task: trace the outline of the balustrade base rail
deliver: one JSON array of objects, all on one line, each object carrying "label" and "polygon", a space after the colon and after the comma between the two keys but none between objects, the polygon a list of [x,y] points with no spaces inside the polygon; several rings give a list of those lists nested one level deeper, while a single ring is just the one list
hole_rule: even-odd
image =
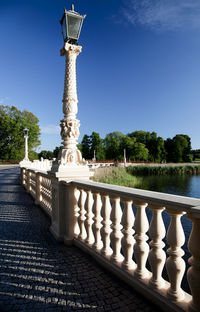
[{"label": "balustrade base rail", "polygon": [[[200,236],[200,200],[196,199],[111,185],[89,181],[62,181],[43,172],[22,168],[21,173],[22,184],[35,199],[37,204],[41,205],[51,217],[52,222],[50,230],[56,239],[62,241],[67,245],[74,244],[89,254],[107,269],[123,280],[159,306],[161,310],[179,312],[183,311],[194,312],[200,312],[200,250],[199,246]],[[192,223],[192,228],[188,242],[188,248],[190,255],[188,269],[183,258],[184,252],[182,247],[186,241],[181,219],[184,214]],[[191,295],[184,291],[181,286],[183,278],[186,274]],[[170,223],[166,230],[162,215],[164,210],[170,219]],[[147,217],[146,208],[151,210],[150,225]],[[164,266],[167,273],[168,281],[164,279],[163,274]]]},{"label": "balustrade base rail", "polygon": [[188,311],[188,304],[191,300],[191,295],[185,293],[185,299],[181,302],[177,302],[175,306],[174,301],[170,301],[167,295],[167,292],[170,286],[170,283],[166,281],[165,286],[161,289],[155,289],[149,286],[149,279],[144,279],[140,280],[134,276],[133,272],[129,272],[124,270],[123,271],[121,267],[111,262],[110,257],[107,258],[101,255],[101,253],[96,252],[84,243],[77,239],[75,239],[74,242],[75,246],[76,246],[93,257],[99,264],[107,270],[111,272],[120,279],[129,285],[135,290],[149,300],[160,307],[162,312],[163,311],[169,312],[173,311],[178,312]]}]

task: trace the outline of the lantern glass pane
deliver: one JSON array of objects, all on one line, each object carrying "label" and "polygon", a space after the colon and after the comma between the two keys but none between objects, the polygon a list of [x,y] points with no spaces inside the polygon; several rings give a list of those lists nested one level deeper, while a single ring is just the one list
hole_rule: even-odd
[{"label": "lantern glass pane", "polygon": [[83,20],[77,17],[71,16],[68,15],[67,20],[68,36],[68,38],[70,38],[78,40],[79,36],[80,29],[82,21]]},{"label": "lantern glass pane", "polygon": [[65,40],[67,36],[66,25],[66,18],[65,16],[62,22],[62,31],[64,40]]}]

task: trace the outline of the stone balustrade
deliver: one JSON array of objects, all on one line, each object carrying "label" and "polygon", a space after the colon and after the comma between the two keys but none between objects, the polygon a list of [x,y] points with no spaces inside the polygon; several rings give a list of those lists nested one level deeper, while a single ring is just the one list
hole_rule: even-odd
[{"label": "stone balustrade", "polygon": [[24,161],[23,160],[20,164],[20,167],[24,167],[29,168],[36,170],[40,170],[47,171],[51,169],[52,165],[52,162],[54,161],[50,160],[41,158],[41,160],[26,161],[24,165]]},{"label": "stone balustrade", "polygon": [[35,200],[36,204],[41,206],[47,214],[51,217],[52,211],[52,183],[51,179],[48,175],[47,172],[38,171],[32,170],[34,169],[21,168],[21,184],[26,188],[27,192],[31,194]]},{"label": "stone balustrade", "polygon": [[104,163],[99,162],[91,163],[93,162],[89,163],[88,162],[88,167],[91,169],[95,169],[103,167],[113,167],[114,166],[114,162],[108,163],[104,162]]},{"label": "stone balustrade", "polygon": [[[68,245],[73,244],[88,253],[104,266],[137,290],[160,306],[163,311],[185,311],[196,312],[200,311],[200,250],[199,246],[200,234],[200,200],[191,198],[129,188],[88,181],[51,181],[51,176],[43,172],[35,172],[31,169],[21,168],[22,183],[35,199],[36,203],[46,208],[52,220],[52,227],[57,230],[57,238],[63,241]],[[192,229],[187,244],[190,255],[188,264],[185,260],[183,246],[185,242],[185,235],[181,220],[183,216],[192,222]],[[188,292],[182,289],[183,277],[188,286]],[[169,225],[165,224],[163,214],[169,219]]]}]

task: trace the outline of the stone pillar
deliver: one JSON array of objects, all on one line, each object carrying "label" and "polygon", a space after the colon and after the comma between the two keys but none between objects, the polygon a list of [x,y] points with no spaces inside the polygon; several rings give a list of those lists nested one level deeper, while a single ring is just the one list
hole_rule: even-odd
[{"label": "stone pillar", "polygon": [[52,209],[51,222],[50,231],[56,240],[61,241],[63,241],[65,234],[65,222],[66,224],[65,216],[66,218],[65,209],[65,203],[67,206],[66,199],[66,195],[64,191],[64,186],[56,177],[52,178]]},{"label": "stone pillar", "polygon": [[63,57],[64,55],[66,60],[65,75],[64,87],[63,102],[63,111],[64,117],[60,122],[62,142],[63,146],[61,151],[57,159],[53,164],[51,172],[63,173],[61,175],[65,178],[82,178],[89,179],[89,169],[82,157],[81,153],[77,147],[78,142],[80,121],[76,119],[76,115],[78,111],[78,103],[76,83],[76,62],[77,56],[81,53],[82,47],[80,46],[65,43],[63,47],[60,52]]}]

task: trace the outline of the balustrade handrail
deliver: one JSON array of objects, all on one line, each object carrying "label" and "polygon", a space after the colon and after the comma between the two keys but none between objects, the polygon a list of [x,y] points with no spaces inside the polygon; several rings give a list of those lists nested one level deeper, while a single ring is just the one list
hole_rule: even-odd
[{"label": "balustrade handrail", "polygon": [[[181,211],[190,212],[195,212],[200,213],[200,199],[189,197],[179,196],[171,194],[155,192],[156,191],[151,191],[132,188],[96,182],[90,181],[76,180],[70,182],[74,187],[76,186],[80,188],[82,187],[86,190],[92,189],[93,192],[107,193],[110,195],[115,197],[118,196],[123,199],[128,199],[132,198],[141,202],[146,202],[150,205],[157,205],[170,208],[176,209]],[[64,182],[68,184],[68,182]]]},{"label": "balustrade handrail", "polygon": [[30,172],[37,173],[39,173],[44,176],[48,176],[48,172],[44,170],[31,168],[27,168]]}]

